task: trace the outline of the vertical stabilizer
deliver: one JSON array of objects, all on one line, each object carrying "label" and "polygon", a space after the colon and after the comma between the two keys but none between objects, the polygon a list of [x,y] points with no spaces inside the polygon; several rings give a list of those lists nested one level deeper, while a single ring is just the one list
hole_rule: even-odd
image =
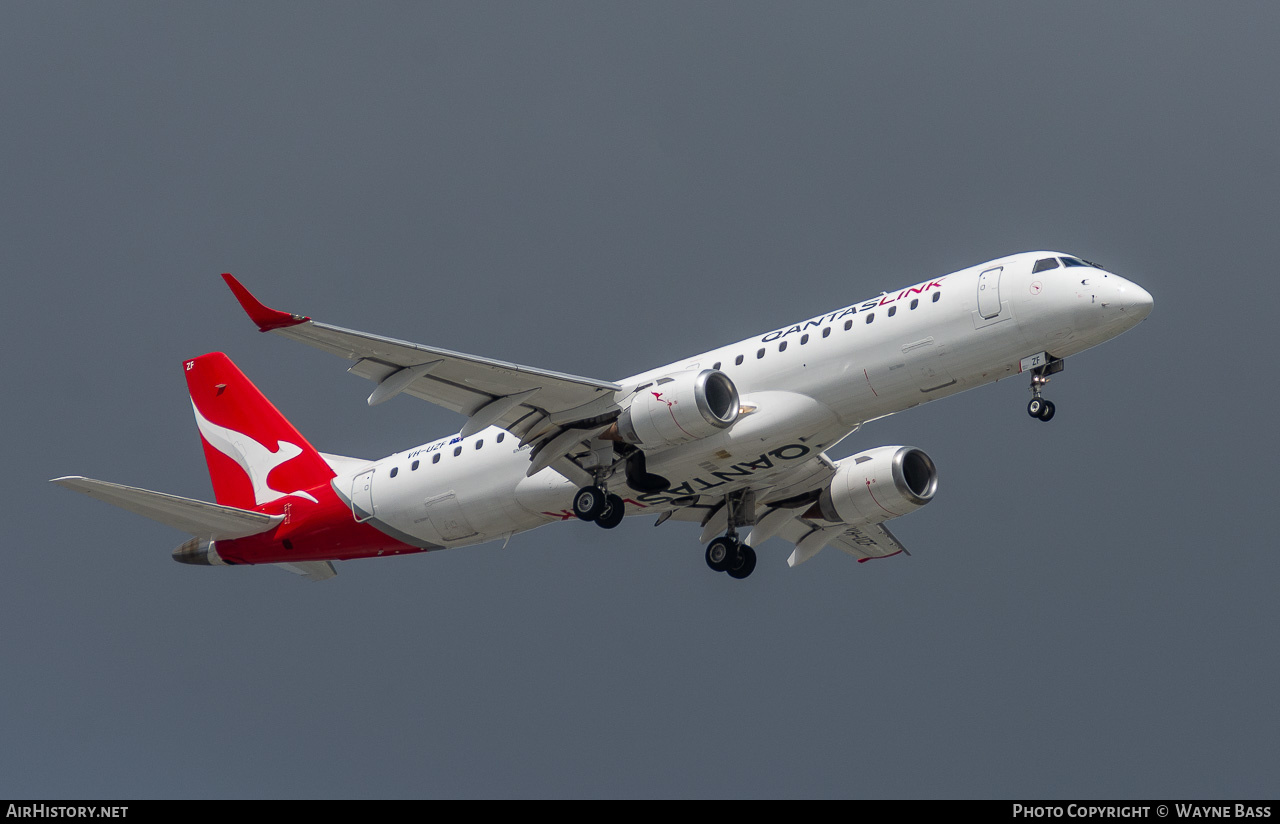
[{"label": "vertical stabilizer", "polygon": [[251,510],[291,498],[317,502],[308,490],[328,481],[335,473],[321,456],[279,411],[223,353],[210,353],[184,362],[187,383],[217,503]]}]

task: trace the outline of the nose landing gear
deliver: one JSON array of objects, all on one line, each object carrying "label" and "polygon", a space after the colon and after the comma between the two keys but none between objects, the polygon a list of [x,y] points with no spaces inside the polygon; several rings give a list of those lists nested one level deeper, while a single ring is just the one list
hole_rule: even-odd
[{"label": "nose landing gear", "polygon": [[[1033,383],[1033,398],[1028,404],[1027,408],[1028,414],[1032,417],[1046,422],[1052,419],[1055,413],[1056,408],[1053,402],[1043,399],[1040,395],[1040,388]],[[1049,381],[1045,377],[1044,382]]]},{"label": "nose landing gear", "polygon": [[1054,403],[1042,398],[1042,389],[1050,380],[1049,375],[1063,371],[1065,364],[1064,359],[1047,356],[1048,361],[1032,369],[1031,387],[1032,398],[1027,407],[1028,414],[1032,417],[1047,422],[1053,418],[1056,410]]}]

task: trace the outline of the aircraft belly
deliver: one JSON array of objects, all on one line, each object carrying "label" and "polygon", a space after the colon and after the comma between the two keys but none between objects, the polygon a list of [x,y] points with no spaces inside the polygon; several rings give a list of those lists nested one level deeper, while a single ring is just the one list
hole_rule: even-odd
[{"label": "aircraft belly", "polygon": [[545,523],[549,519],[562,518],[569,510],[576,487],[569,481],[553,470],[548,469],[528,477],[522,477],[516,487],[514,498],[526,517],[532,517],[536,519],[537,524]]}]

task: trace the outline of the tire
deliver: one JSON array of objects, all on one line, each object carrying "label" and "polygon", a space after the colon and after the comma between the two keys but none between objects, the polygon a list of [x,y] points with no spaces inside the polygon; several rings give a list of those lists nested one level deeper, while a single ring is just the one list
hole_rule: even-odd
[{"label": "tire", "polygon": [[583,521],[594,522],[601,516],[608,507],[608,501],[603,490],[595,486],[587,486],[579,489],[574,497],[572,506],[574,514]]},{"label": "tire", "polygon": [[1043,408],[1038,417],[1041,421],[1048,422],[1053,418],[1056,411],[1055,405],[1050,401],[1045,401]]},{"label": "tire", "polygon": [[1028,403],[1027,410],[1028,414],[1034,418],[1041,419],[1046,402],[1039,398],[1034,398]]},{"label": "tire", "polygon": [[737,557],[737,543],[726,537],[720,537],[709,543],[706,548],[705,559],[709,568],[717,572],[725,572]]},{"label": "tire", "polygon": [[597,525],[606,529],[612,529],[616,527],[621,523],[625,516],[625,504],[619,496],[611,494],[607,496],[607,508],[596,520]]},{"label": "tire", "polygon": [[738,553],[738,558],[737,563],[731,566],[727,571],[730,577],[737,579],[744,579],[751,575],[756,566],[757,558],[755,551],[752,547],[745,545],[740,545]]}]

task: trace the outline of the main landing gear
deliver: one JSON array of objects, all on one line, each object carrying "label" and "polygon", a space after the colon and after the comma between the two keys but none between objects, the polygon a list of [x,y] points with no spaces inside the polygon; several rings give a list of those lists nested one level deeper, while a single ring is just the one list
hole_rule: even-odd
[{"label": "main landing gear", "polygon": [[725,503],[728,517],[726,534],[711,541],[706,548],[705,559],[709,568],[717,572],[726,572],[734,579],[745,579],[754,571],[757,561],[755,549],[737,539],[737,526],[754,523],[754,493],[748,490],[741,490],[726,496]]},{"label": "main landing gear", "polygon": [[753,548],[740,542],[733,536],[727,535],[715,539],[707,545],[705,557],[708,567],[717,572],[725,572],[735,579],[745,579],[754,571],[758,559]]},{"label": "main landing gear", "polygon": [[573,512],[581,520],[595,523],[602,528],[611,529],[619,525],[625,516],[625,504],[619,496],[609,493],[600,486],[593,485],[580,488],[573,498]]},{"label": "main landing gear", "polygon": [[[596,459],[597,468],[592,472],[593,484],[580,488],[574,496],[572,506],[574,514],[581,520],[595,523],[603,528],[610,529],[617,527],[625,516],[625,503],[620,496],[607,492],[607,480],[614,476],[619,462],[615,457],[612,461]],[[613,444],[613,455],[622,455],[627,485],[640,492],[656,492],[666,489],[670,484],[666,478],[648,472],[643,451],[626,444]]]}]

